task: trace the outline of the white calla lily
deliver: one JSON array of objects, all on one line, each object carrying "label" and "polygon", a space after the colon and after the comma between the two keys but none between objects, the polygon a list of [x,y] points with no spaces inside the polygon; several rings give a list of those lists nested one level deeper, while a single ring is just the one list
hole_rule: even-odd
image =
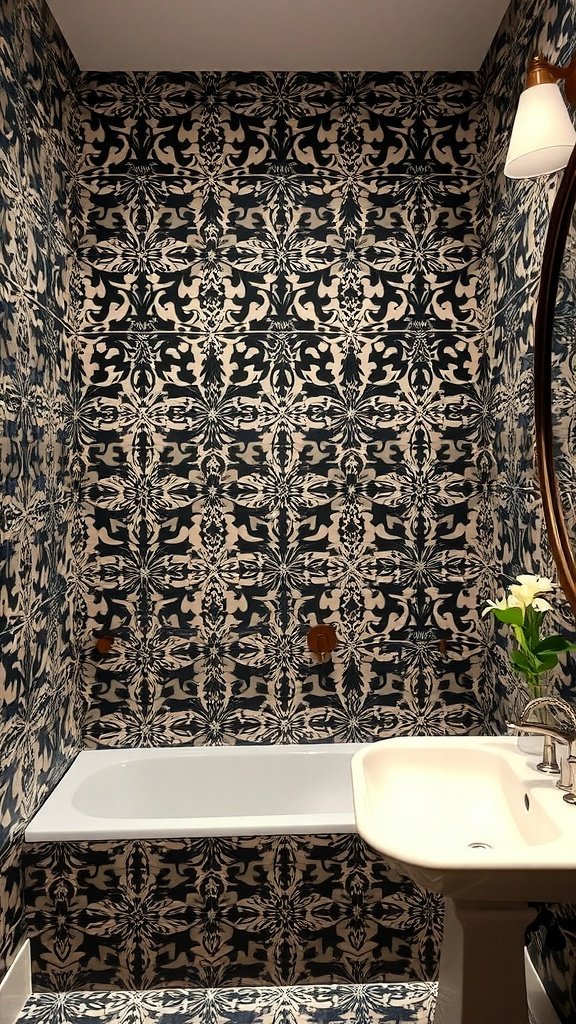
[{"label": "white calla lily", "polygon": [[510,586],[509,593],[522,607],[526,608],[533,604],[535,599],[542,593],[549,593],[553,588],[552,582],[546,577],[523,574],[517,577],[518,582]]},{"label": "white calla lily", "polygon": [[553,582],[547,577],[525,574],[515,577],[522,587],[532,591],[535,595],[543,593],[549,593],[555,589]]},{"label": "white calla lily", "polygon": [[536,585],[540,589],[548,591],[554,589],[555,585],[550,578],[536,574],[520,574],[515,578],[522,584]]},{"label": "white calla lily", "polygon": [[[542,614],[553,609],[547,598],[540,596],[551,594],[557,587],[548,577],[531,574],[520,574],[509,588],[505,597],[497,601],[489,601],[482,611],[483,616],[492,611],[496,618],[512,627],[515,641],[510,657],[514,670],[520,673],[535,694],[538,690],[542,676],[557,665],[561,656],[576,650],[576,643],[561,635],[555,634],[541,637]],[[505,615],[500,614],[513,609],[520,609],[520,613]]]},{"label": "white calla lily", "polygon": [[509,600],[505,597],[497,601],[493,601],[489,600],[482,610],[482,616],[484,616],[490,612],[494,610],[506,610],[509,606],[508,601]]},{"label": "white calla lily", "polygon": [[534,595],[532,591],[523,585],[518,584],[514,584],[509,587],[510,596],[516,603],[520,607],[525,608],[531,605]]},{"label": "white calla lily", "polygon": [[538,612],[544,612],[552,610],[552,607],[549,602],[542,598],[536,597],[532,603],[532,607]]}]

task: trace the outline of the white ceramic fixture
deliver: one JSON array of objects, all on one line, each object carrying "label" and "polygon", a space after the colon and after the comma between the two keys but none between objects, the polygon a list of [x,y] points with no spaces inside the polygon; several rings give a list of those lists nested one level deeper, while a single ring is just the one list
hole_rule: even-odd
[{"label": "white ceramic fixture", "polygon": [[570,159],[576,140],[576,132],[558,85],[554,83],[546,83],[527,88],[520,96],[503,173],[510,178],[531,178],[554,172],[565,167]]},{"label": "white ceramic fixture", "polygon": [[359,834],[394,866],[418,884],[445,897],[445,920],[438,996],[434,1024],[484,1024],[501,1020],[509,1024],[528,1024],[523,951],[525,929],[537,913],[527,903],[573,901],[576,888],[576,807],[565,804],[553,781],[535,772],[536,759],[528,760],[519,752],[516,739],[507,737],[412,737],[387,740],[361,750],[352,760],[355,813]]},{"label": "white ceramic fixture", "polygon": [[239,745],[216,747],[106,749],[82,751],[26,828],[26,842],[101,840],[141,838],[199,837],[291,834],[295,835],[355,832],[350,773],[351,758],[361,745],[336,743],[299,745]]}]

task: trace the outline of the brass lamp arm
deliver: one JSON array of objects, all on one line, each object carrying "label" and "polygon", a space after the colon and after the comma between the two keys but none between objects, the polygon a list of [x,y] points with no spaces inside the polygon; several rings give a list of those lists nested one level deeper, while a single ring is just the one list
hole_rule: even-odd
[{"label": "brass lamp arm", "polygon": [[576,104],[576,53],[567,66],[562,67],[549,62],[541,55],[536,56],[530,61],[526,81],[526,88],[541,84],[555,83],[560,80],[564,80],[566,99],[571,104]]}]

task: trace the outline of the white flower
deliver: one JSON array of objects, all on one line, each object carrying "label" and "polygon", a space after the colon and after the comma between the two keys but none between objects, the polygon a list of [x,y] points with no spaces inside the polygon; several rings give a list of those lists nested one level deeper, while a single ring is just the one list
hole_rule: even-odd
[{"label": "white flower", "polygon": [[512,627],[514,635],[515,648],[511,655],[511,661],[514,669],[520,673],[531,687],[537,685],[542,673],[556,666],[560,657],[568,652],[576,651],[576,645],[561,635],[552,634],[544,637],[540,635],[543,613],[552,610],[551,603],[539,595],[551,593],[556,587],[549,578],[533,575],[523,574],[518,576],[516,582],[509,587],[506,596],[498,601],[489,601],[483,610],[482,615],[492,612],[497,619]]},{"label": "white flower", "polygon": [[555,589],[555,586],[549,578],[534,575],[522,574],[516,578],[519,583],[524,586],[529,587],[533,590],[535,594],[550,592]]},{"label": "white flower", "polygon": [[482,616],[484,616],[490,612],[495,610],[502,611],[509,609],[507,608],[517,606],[514,600],[511,605],[508,598],[504,597],[498,601],[493,601],[489,600],[482,611]]},{"label": "white flower", "polygon": [[[518,582],[510,586],[509,591],[510,596],[509,601],[513,598],[517,606],[524,608],[534,605],[536,611],[547,611],[550,607],[546,601],[542,601],[536,596],[542,593],[547,593],[553,590],[554,586],[549,578],[532,575],[522,574],[517,577]],[[540,608],[535,604],[535,600],[540,602]]]}]

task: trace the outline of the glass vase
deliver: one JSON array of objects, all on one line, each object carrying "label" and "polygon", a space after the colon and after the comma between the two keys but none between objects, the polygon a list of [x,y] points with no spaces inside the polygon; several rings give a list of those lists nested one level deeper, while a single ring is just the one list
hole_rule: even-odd
[{"label": "glass vase", "polygon": [[[541,771],[551,774],[559,774],[559,767],[553,753],[554,749],[553,742],[546,737],[538,734],[520,733],[518,737],[518,748],[520,752],[537,762],[536,767]],[[530,699],[553,695],[555,691],[554,687],[546,677],[537,677],[539,681],[535,683],[529,683]],[[535,708],[530,714],[530,719],[536,723],[542,725],[552,724],[552,720],[547,707]]]}]

